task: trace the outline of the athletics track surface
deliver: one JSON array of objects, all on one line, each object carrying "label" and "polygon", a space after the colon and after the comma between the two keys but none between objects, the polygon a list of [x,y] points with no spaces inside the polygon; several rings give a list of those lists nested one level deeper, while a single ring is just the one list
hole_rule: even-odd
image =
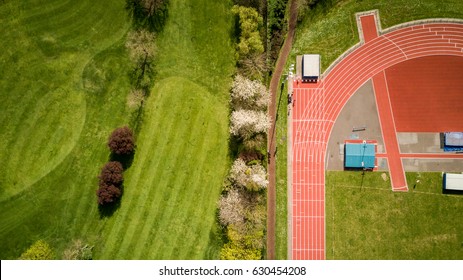
[{"label": "athletics track surface", "polygon": [[[330,134],[334,124],[344,105],[360,86],[372,78],[379,116],[386,152],[378,156],[387,159],[393,191],[408,191],[401,158],[444,158],[449,156],[437,154],[400,154],[396,134],[397,130],[393,113],[386,75],[386,69],[399,63],[429,56],[446,56],[463,57],[463,24],[438,22],[418,23],[379,34],[379,23],[377,11],[357,14],[361,43],[333,67],[329,69],[317,84],[302,84],[297,80],[293,81],[293,102],[290,130],[291,138],[290,161],[292,189],[291,195],[290,254],[291,259],[301,259],[318,260],[325,259],[325,157]],[[452,158],[463,158],[463,155],[453,155]]]}]

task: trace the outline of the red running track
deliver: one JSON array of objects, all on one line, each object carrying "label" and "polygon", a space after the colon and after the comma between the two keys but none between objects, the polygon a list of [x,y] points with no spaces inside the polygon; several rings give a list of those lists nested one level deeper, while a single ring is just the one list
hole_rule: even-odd
[{"label": "red running track", "polygon": [[332,68],[318,84],[300,84],[296,80],[293,84],[293,107],[291,120],[292,140],[291,146],[292,156],[292,201],[291,238],[291,259],[325,260],[325,159],[328,141],[332,128],[344,105],[360,86],[373,77],[382,73],[388,68],[402,62],[417,58],[438,55],[463,57],[463,24],[457,23],[428,23],[412,25],[391,31],[375,37],[370,23],[376,22],[372,15],[362,17],[362,29],[369,33],[361,37],[367,39]]}]

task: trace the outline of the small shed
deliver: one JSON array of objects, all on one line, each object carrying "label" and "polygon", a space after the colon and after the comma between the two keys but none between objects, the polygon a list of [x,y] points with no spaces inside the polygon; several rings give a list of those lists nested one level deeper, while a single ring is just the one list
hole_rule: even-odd
[{"label": "small shed", "polygon": [[304,54],[302,58],[302,81],[305,82],[317,82],[320,76],[320,55],[318,54]]},{"label": "small shed", "polygon": [[445,133],[445,144],[446,146],[463,147],[463,132],[449,132]]},{"label": "small shed", "polygon": [[364,142],[362,143],[346,143],[345,146],[344,156],[345,158],[344,163],[344,167],[348,169],[371,169],[375,168],[375,145],[372,143],[368,143]]},{"label": "small shed", "polygon": [[444,191],[463,192],[463,174],[444,173],[443,178],[443,185]]}]

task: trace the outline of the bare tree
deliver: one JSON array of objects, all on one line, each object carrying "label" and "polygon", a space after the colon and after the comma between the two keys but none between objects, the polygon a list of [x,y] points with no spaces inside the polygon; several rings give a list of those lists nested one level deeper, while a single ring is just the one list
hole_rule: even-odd
[{"label": "bare tree", "polygon": [[140,77],[143,77],[147,69],[154,58],[156,52],[155,39],[155,34],[145,29],[135,31],[131,31],[128,35],[126,44],[127,50],[128,48],[130,58],[137,68],[141,71]]},{"label": "bare tree", "polygon": [[149,17],[154,15],[157,10],[163,7],[165,1],[163,0],[138,0],[146,12],[146,13]]},{"label": "bare tree", "polygon": [[92,254],[93,246],[86,244],[82,241],[82,240],[78,239],[77,240],[73,240],[69,247],[63,252],[63,254],[62,258],[65,260],[92,260],[93,258]]},{"label": "bare tree", "polygon": [[143,104],[145,100],[145,94],[143,90],[141,89],[132,89],[128,95],[127,98],[127,106],[131,109],[136,109],[140,108]]},{"label": "bare tree", "polygon": [[265,53],[261,54],[256,54],[250,55],[241,59],[238,61],[239,71],[241,73],[244,75],[253,79],[263,79],[264,73],[266,73],[267,72],[269,68],[267,64],[267,57]]},{"label": "bare tree", "polygon": [[135,16],[140,17],[151,17],[155,15],[156,11],[162,9],[167,2],[167,0],[126,0],[126,8],[134,13]]}]

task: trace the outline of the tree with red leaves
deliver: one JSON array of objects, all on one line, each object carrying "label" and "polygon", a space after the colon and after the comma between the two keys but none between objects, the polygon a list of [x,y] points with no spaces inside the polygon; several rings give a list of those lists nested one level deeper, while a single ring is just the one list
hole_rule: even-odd
[{"label": "tree with red leaves", "polygon": [[128,155],[133,154],[135,147],[135,143],[132,130],[126,126],[117,128],[112,132],[108,142],[108,146],[111,152],[118,155]]},{"label": "tree with red leaves", "polygon": [[99,184],[100,186],[105,185],[113,185],[117,187],[118,187],[122,184],[123,180],[123,167],[121,163],[117,161],[112,161],[107,163],[103,166],[103,167],[99,177]]},{"label": "tree with red leaves", "polygon": [[122,193],[121,189],[113,185],[101,185],[99,189],[98,189],[96,193],[98,198],[98,204],[103,205],[109,204],[114,202],[119,198],[121,197]]}]

